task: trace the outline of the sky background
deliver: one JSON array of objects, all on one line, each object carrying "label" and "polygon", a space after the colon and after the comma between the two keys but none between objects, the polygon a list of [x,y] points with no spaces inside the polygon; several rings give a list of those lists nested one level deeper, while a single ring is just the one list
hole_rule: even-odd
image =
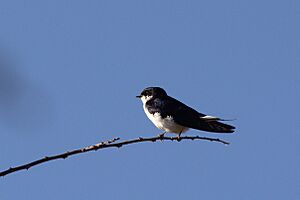
[{"label": "sky background", "polygon": [[89,145],[116,137],[127,139],[155,136],[161,132],[145,117],[140,100],[135,98],[143,88],[150,86],[161,86],[171,95],[201,112],[226,118],[238,118],[233,123],[237,128],[236,133],[227,135],[213,134],[192,130],[184,134],[218,137],[231,142],[230,146],[204,141],[163,142],[136,144],[119,149],[107,149],[51,162],[0,178],[0,199],[76,199],[200,199],[215,200],[224,199],[251,200],[255,199],[300,200],[300,135],[299,131],[300,71],[300,2],[296,0],[234,0],[174,1],[156,0],[148,1],[128,0],[102,1],[55,0],[49,1],[1,0],[0,8],[0,171],[46,156]]}]

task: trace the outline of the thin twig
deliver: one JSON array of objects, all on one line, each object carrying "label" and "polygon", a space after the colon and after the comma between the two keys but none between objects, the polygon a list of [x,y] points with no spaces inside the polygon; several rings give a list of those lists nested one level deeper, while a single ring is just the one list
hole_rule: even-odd
[{"label": "thin twig", "polygon": [[179,142],[183,140],[203,140],[222,143],[228,145],[229,145],[229,142],[215,138],[204,137],[196,136],[183,136],[179,138],[177,137],[166,137],[162,135],[157,135],[159,136],[146,138],[140,137],[135,139],[116,142],[117,141],[121,139],[119,138],[114,138],[110,140],[103,142],[97,143],[97,144],[74,150],[65,152],[64,153],[51,156],[46,156],[42,158],[23,165],[8,168],[8,169],[0,172],[0,177],[22,170],[27,170],[32,167],[52,160],[61,159],[65,159],[70,156],[77,154],[79,154],[91,151],[95,151],[99,149],[102,149],[111,147],[115,147],[119,148],[123,146],[135,143],[148,142],[153,142],[166,140],[167,141],[177,141]]}]

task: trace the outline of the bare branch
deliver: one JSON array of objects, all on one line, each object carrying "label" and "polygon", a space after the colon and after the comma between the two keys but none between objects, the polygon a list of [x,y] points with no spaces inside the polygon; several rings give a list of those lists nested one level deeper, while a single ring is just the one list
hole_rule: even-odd
[{"label": "bare branch", "polygon": [[53,160],[61,159],[65,159],[70,156],[87,152],[106,148],[115,147],[119,148],[123,146],[135,143],[148,142],[153,142],[166,140],[167,141],[177,141],[179,142],[183,140],[203,140],[222,143],[228,145],[229,145],[229,142],[215,138],[204,137],[196,136],[183,136],[179,138],[177,137],[166,137],[162,135],[159,135],[155,137],[144,138],[140,137],[135,139],[116,142],[121,138],[114,138],[110,140],[103,142],[97,143],[97,144],[74,150],[65,152],[64,153],[51,156],[46,156],[42,158],[23,165],[8,168],[8,169],[0,172],[0,177],[22,170],[27,170],[32,167]]}]

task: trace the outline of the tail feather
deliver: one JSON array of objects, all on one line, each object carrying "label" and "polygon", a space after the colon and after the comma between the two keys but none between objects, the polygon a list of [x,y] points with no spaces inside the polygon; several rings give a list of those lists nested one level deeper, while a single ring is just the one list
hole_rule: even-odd
[{"label": "tail feather", "polygon": [[200,130],[211,132],[220,133],[233,133],[235,128],[234,126],[223,123],[216,120],[212,120],[210,119],[208,120],[200,120],[197,124],[196,126],[192,127],[193,128]]},{"label": "tail feather", "polygon": [[210,121],[205,123],[207,123],[207,131],[211,132],[222,133],[230,133],[234,132],[235,127],[234,126],[223,123],[216,121]]}]

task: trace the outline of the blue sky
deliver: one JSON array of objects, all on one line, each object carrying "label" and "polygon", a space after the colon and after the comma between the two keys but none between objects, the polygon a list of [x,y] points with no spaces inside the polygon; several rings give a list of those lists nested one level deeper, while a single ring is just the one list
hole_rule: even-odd
[{"label": "blue sky", "polygon": [[6,0],[0,2],[0,130],[1,134],[0,151],[1,170],[31,161],[46,155],[51,155],[117,137],[128,139],[140,136],[153,136],[160,133],[144,115],[141,102],[134,97],[144,88],[150,86],[162,86],[171,95],[204,113],[225,118],[238,118],[233,123],[237,128],[236,134],[224,135],[210,134],[193,130],[185,134],[217,137],[230,141],[229,146],[204,141],[138,144],[118,149],[108,149],[44,164],[0,179],[0,199],[90,199],[94,198],[113,199],[250,199],[284,199],[295,200],[300,198],[300,157],[299,150],[300,140],[298,115],[300,96],[299,88],[300,82],[300,26],[300,2],[295,0],[211,1],[66,1]]}]

